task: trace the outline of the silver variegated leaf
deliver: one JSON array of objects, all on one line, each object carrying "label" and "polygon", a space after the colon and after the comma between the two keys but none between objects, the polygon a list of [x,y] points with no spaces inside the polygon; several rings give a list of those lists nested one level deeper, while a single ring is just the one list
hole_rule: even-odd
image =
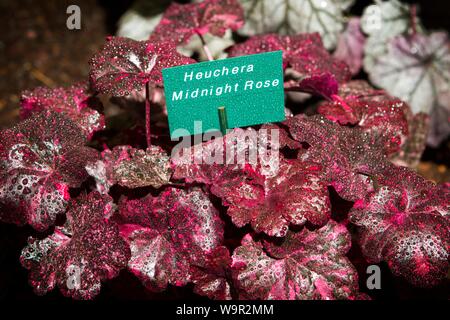
[{"label": "silver variegated leaf", "polygon": [[344,20],[343,11],[349,7],[353,2],[353,0],[240,0],[245,12],[245,19],[246,23],[243,28],[238,31],[242,34],[249,35],[268,33],[292,34],[318,32],[322,37],[325,46],[329,49],[335,47],[339,33],[344,29]]}]

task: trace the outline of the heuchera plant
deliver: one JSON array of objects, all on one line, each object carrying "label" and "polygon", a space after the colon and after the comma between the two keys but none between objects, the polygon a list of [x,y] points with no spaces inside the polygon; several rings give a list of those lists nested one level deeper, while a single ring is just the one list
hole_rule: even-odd
[{"label": "heuchera plant", "polygon": [[[396,27],[366,40],[359,27],[368,32],[367,17],[351,19],[343,33],[343,22],[334,22],[332,33],[326,34],[315,22],[296,29],[286,23],[294,8],[288,8],[285,18],[271,24],[267,35],[260,24],[272,1],[261,1],[252,14],[236,0],[207,0],[199,3],[170,5],[148,40],[138,41],[121,37],[108,37],[104,46],[92,59],[89,80],[66,88],[39,88],[21,93],[21,123],[0,132],[0,221],[20,225],[28,224],[38,231],[48,230],[46,234],[31,236],[20,257],[21,264],[29,271],[30,284],[37,294],[45,294],[57,286],[64,295],[77,299],[92,299],[100,293],[101,283],[117,276],[121,270],[134,274],[151,293],[187,286],[193,293],[215,299],[370,299],[359,286],[358,271],[368,264],[385,263],[395,276],[405,279],[411,286],[430,287],[439,285],[448,274],[450,243],[450,194],[448,185],[436,185],[405,166],[415,167],[426,144],[428,115],[411,109],[409,103],[395,96],[396,88],[376,89],[363,80],[350,80],[361,69],[366,44],[380,50],[380,58],[364,59],[372,81],[383,87],[385,71],[389,73],[389,80],[399,85],[410,62],[415,64],[414,75],[439,80],[433,102],[442,103],[446,93],[445,66],[448,62],[448,46],[439,46],[447,40],[442,34],[405,36],[407,25],[390,21]],[[205,52],[209,52],[203,35],[223,36],[227,30],[253,35],[237,43],[227,51],[230,57],[282,49],[285,75],[285,92],[295,91],[315,95],[313,99],[288,105],[287,120],[282,123],[230,130],[223,137],[176,150],[167,140],[168,130],[164,125],[151,132],[151,108],[164,109],[162,69],[197,61],[178,52],[175,46],[187,43],[191,37],[201,37]],[[132,107],[145,114],[145,131],[119,132],[136,138],[127,145],[116,143],[111,130],[103,131],[110,120],[104,117],[100,98],[121,97],[120,106],[129,113]],[[207,156],[237,146],[236,140],[253,134],[267,144],[277,157],[262,157],[258,163],[240,163],[237,158],[208,163]],[[351,3],[339,5],[332,1],[324,1],[326,8],[320,12],[312,10],[314,19],[329,11],[341,16]],[[255,141],[235,153],[249,155],[259,147]],[[325,37],[327,48],[338,45],[333,56],[324,47],[319,33],[297,33],[317,30]],[[343,202],[351,209],[338,217],[336,209]],[[165,111],[158,113],[158,123],[167,121]],[[270,144],[273,131],[277,132],[279,144]],[[424,63],[436,65],[433,72],[424,70]],[[418,46],[429,48],[413,54],[407,53]],[[275,34],[278,24],[286,28],[282,34]],[[380,37],[388,43],[387,48],[380,48]],[[422,95],[412,96],[413,108]],[[392,1],[395,10],[405,10]]]}]

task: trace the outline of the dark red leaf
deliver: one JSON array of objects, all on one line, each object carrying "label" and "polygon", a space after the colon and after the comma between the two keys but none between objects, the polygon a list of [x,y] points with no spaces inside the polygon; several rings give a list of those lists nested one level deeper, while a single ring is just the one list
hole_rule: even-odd
[{"label": "dark red leaf", "polygon": [[88,176],[85,168],[86,162],[95,160],[98,156],[98,151],[84,146],[85,138],[79,128],[75,123],[59,114],[52,111],[43,111],[22,122],[15,127],[0,132],[0,220],[21,225],[27,223],[39,230],[44,230],[53,224],[58,214],[64,213],[69,197],[68,191],[70,187],[78,187]]},{"label": "dark red leaf", "polygon": [[315,75],[305,78],[299,81],[289,81],[285,83],[285,89],[291,91],[295,91],[309,93],[321,96],[326,99],[331,100],[333,99],[333,96],[337,95],[338,91],[338,84],[334,76],[329,73],[323,73],[325,74]]},{"label": "dark red leaf", "polygon": [[42,240],[30,238],[27,245],[23,250],[21,256],[21,262],[24,267],[30,270],[29,280],[36,293],[40,295],[44,294],[58,286],[64,295],[78,299],[93,299],[100,291],[102,281],[116,277],[121,269],[126,267],[130,254],[129,248],[125,241],[120,237],[117,225],[107,219],[112,209],[112,199],[107,196],[103,196],[96,192],[87,195],[83,195],[71,202],[67,215],[67,221],[65,227],[56,227],[53,234]]},{"label": "dark red leaf", "polygon": [[319,33],[313,33],[311,34],[301,34],[290,36],[283,36],[275,34],[270,34],[251,37],[249,40],[234,46],[230,49],[230,56],[238,56],[265,52],[283,50],[283,60],[286,66],[290,67],[298,74],[297,77],[300,80],[313,76],[321,75],[325,73],[331,73],[339,83],[347,81],[351,78],[351,75],[348,66],[344,63],[333,58],[328,52],[323,45]]},{"label": "dark red leaf", "polygon": [[218,212],[214,207],[207,196],[199,189],[194,189],[190,191],[185,191],[180,189],[168,188],[160,196],[156,197],[149,195],[142,199],[122,201],[120,205],[120,214],[127,224],[121,226],[121,234],[130,246],[132,255],[127,268],[138,277],[148,289],[155,291],[164,290],[168,284],[182,286],[192,281],[191,264],[200,265],[205,258],[205,254],[220,245],[223,239],[223,227]]},{"label": "dark red leaf", "polygon": [[98,91],[116,96],[125,96],[129,95],[135,91],[141,91],[144,87],[146,83],[156,86],[162,85],[162,69],[178,65],[194,63],[193,59],[183,56],[177,52],[175,47],[169,43],[161,43],[153,41],[136,41],[131,39],[119,37],[110,37],[99,53],[94,55],[90,62],[90,78],[93,88]]},{"label": "dark red leaf", "polygon": [[345,256],[351,245],[351,237],[345,227],[331,220],[326,226],[314,231],[309,231],[305,228],[299,233],[289,232],[280,245],[268,242],[261,243],[256,241],[249,235],[245,236],[240,247],[235,250],[232,257],[232,267],[236,286],[241,299],[309,300],[314,299],[354,299],[358,297],[358,279],[356,270]]},{"label": "dark red leaf", "polygon": [[378,263],[382,261],[386,261],[394,274],[405,278],[414,285],[424,287],[430,287],[437,284],[446,277],[449,268],[450,232],[450,193],[444,188],[439,187],[406,168],[391,166],[385,172],[383,178],[379,180],[380,186],[377,190],[366,197],[356,202],[350,213],[350,221],[359,227],[359,241],[363,253],[370,263]]},{"label": "dark red leaf", "polygon": [[165,12],[161,20],[150,37],[150,40],[154,40],[162,42],[174,42],[177,44],[186,44],[193,35],[203,35],[207,33],[220,37],[223,37],[227,28],[235,31],[243,25],[244,21],[244,14],[242,8],[237,0],[205,0],[199,3],[185,4],[172,3]]},{"label": "dark red leaf", "polygon": [[100,102],[91,96],[88,91],[87,83],[78,83],[68,88],[61,87],[52,89],[44,87],[39,87],[31,91],[24,91],[21,96],[21,110],[20,115],[22,119],[28,119],[32,114],[46,110],[50,110],[61,113],[79,125],[89,140],[95,132],[104,129],[105,125],[104,116],[90,107],[100,106]]}]

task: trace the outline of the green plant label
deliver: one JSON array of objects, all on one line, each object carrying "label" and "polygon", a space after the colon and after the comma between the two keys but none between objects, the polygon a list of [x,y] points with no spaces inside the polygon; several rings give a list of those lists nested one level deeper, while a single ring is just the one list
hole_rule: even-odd
[{"label": "green plant label", "polygon": [[174,67],[162,70],[171,138],[175,139],[184,136],[219,130],[220,126],[218,108],[225,107],[228,128],[242,127],[259,124],[281,121],[285,120],[282,59],[282,51],[270,52]]}]

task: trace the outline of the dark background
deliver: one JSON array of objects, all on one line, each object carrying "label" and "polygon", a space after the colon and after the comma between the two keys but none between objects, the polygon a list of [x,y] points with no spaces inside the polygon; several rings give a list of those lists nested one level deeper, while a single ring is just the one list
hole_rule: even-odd
[{"label": "dark background", "polygon": [[[115,33],[117,20],[132,4],[133,0],[101,1],[76,0],[72,1],[60,0],[40,1],[34,0],[16,1],[0,0],[0,129],[10,126],[18,120],[18,107],[20,91],[38,86],[62,86],[86,79],[88,72],[88,60],[104,41],[105,36]],[[43,297],[35,296],[27,282],[27,271],[19,264],[19,255],[29,235],[36,235],[35,231],[28,227],[17,227],[12,225],[0,224],[0,299],[57,300],[64,299],[57,289]],[[173,299],[184,297],[201,298],[192,295],[190,287],[169,290],[161,294],[154,294],[147,292],[136,278],[124,270],[119,277],[103,285],[98,300],[125,299],[146,299],[150,298]],[[382,290],[368,293],[375,299],[434,298],[449,299],[449,281],[441,286],[432,290],[414,289],[402,280],[393,278],[387,268],[382,264],[383,272]],[[403,1],[420,5],[419,16],[427,29],[442,29],[450,31],[450,1],[446,0]],[[418,169],[422,174],[437,181],[449,181],[449,140],[437,149],[427,149]],[[76,4],[80,6],[82,14],[82,30],[71,31],[66,28],[66,7],[71,4]],[[373,1],[358,0],[351,12],[356,15],[360,15],[364,7]],[[351,253],[354,257],[360,256],[354,249]],[[362,272],[361,277],[363,282],[366,276]]]}]

